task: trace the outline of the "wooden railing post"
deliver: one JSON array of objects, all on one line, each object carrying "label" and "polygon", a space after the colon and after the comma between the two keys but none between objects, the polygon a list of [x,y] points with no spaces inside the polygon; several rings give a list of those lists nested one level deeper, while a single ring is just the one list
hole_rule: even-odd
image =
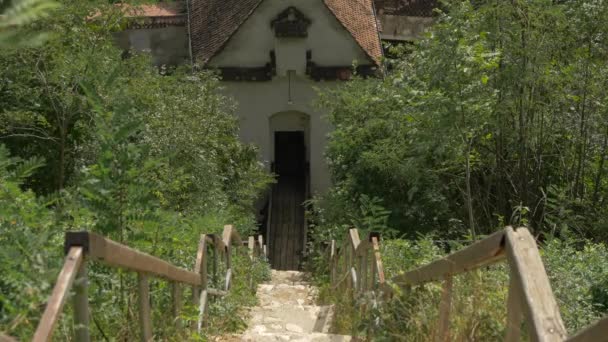
[{"label": "wooden railing post", "polygon": [[526,228],[513,229],[509,226],[506,230],[506,242],[507,256],[512,275],[517,283],[517,288],[521,290],[522,300],[526,323],[532,341],[562,341],[568,336],[560,314],[558,305],[553,295],[549,280],[547,275],[534,238]]},{"label": "wooden railing post", "polygon": [[255,255],[255,238],[252,236],[251,235],[248,239],[248,246],[249,256],[250,260],[253,260]]},{"label": "wooden railing post", "polygon": [[[367,291],[368,277],[368,271],[367,273],[368,265],[368,247],[366,247],[366,248],[362,250],[362,254],[360,258],[360,292],[366,293],[365,292]],[[366,246],[370,246],[367,243]]]},{"label": "wooden railing post", "polygon": [[336,281],[336,269],[337,265],[336,262],[337,258],[336,253],[336,241],[332,239],[331,241],[330,252],[329,266],[330,270],[330,282],[332,286],[334,286]]},{"label": "wooden railing post", "polygon": [[152,340],[152,317],[150,307],[150,284],[148,280],[149,279],[147,275],[142,273],[137,273],[137,286],[139,297],[138,296],[139,306],[139,318],[140,338],[142,342],[147,342]]},{"label": "wooden railing post", "polygon": [[151,310],[150,305],[149,284],[149,280],[148,276],[142,273],[138,273],[138,291],[139,313],[140,333],[140,337],[141,341],[146,342],[151,341],[153,336],[152,333]]},{"label": "wooden railing post", "polygon": [[180,319],[180,315],[182,308],[182,289],[181,285],[177,282],[172,282],[172,288],[173,310],[173,315],[175,322],[176,328],[179,328],[178,329],[182,327]]},{"label": "wooden railing post", "polygon": [[219,252],[217,240],[217,238],[214,234],[213,239],[214,240],[213,247],[213,276],[213,283],[216,289],[219,283],[218,278],[218,268]]},{"label": "wooden railing post", "polygon": [[379,237],[374,236],[372,239],[373,256],[374,255],[372,262],[373,262],[373,269],[375,274],[373,278],[377,275],[378,280],[376,283],[374,278],[374,288],[377,289],[379,285],[384,285],[385,279],[381,257],[379,242]]},{"label": "wooden railing post", "polygon": [[450,317],[452,302],[453,276],[449,275],[445,277],[442,289],[439,318],[439,325],[436,338],[435,340],[438,342],[444,342],[450,340],[450,335],[449,331],[450,325]]},{"label": "wooden railing post", "polygon": [[88,280],[86,260],[84,259],[79,269],[74,282],[74,295],[73,299],[74,315],[74,325],[75,341],[82,342],[86,342],[90,341],[89,320],[88,284]]},{"label": "wooden railing post", "polygon": [[359,275],[356,268],[358,263],[357,249],[360,243],[359,233],[357,229],[354,228],[349,230],[348,248],[349,252],[349,260],[348,271],[353,274],[352,279],[349,283],[349,288],[353,289],[353,294],[357,293],[359,281]]},{"label": "wooden railing post", "polygon": [[[199,307],[199,316],[197,322],[197,328],[200,333],[203,323],[204,325],[207,303],[208,272],[207,269],[207,249],[208,235],[203,234],[200,239],[196,262],[195,267],[195,272],[199,275],[200,279],[200,289],[201,293],[199,296],[197,293],[197,301],[196,303]],[[213,240],[214,249],[217,244],[217,240]],[[214,265],[214,272],[215,270],[215,263]],[[215,251],[214,254],[215,257]]]},{"label": "wooden railing post", "polygon": [[523,314],[521,304],[522,299],[520,290],[513,274],[513,270],[511,270],[510,281],[507,303],[507,321],[505,342],[516,342],[520,341],[521,331],[521,326]]},{"label": "wooden railing post", "polygon": [[[348,269],[348,253],[347,242],[346,239],[342,245],[341,251],[340,272],[340,278],[342,278],[346,273]],[[348,279],[345,279],[347,280],[341,282],[339,287],[342,288],[346,288],[348,283]]]},{"label": "wooden railing post", "polygon": [[265,249],[266,245],[265,247],[263,237],[262,235],[258,235],[259,250],[260,254],[264,257],[264,260],[266,256]]},{"label": "wooden railing post", "polygon": [[[197,251],[197,254],[194,267],[194,273],[198,273],[201,267],[201,265],[206,255],[206,250],[205,246],[206,240],[206,235],[202,234],[199,240]],[[200,295],[201,287],[197,286],[193,286],[192,291],[193,291],[192,295],[193,303],[194,305],[198,305],[200,299]]]},{"label": "wooden railing post", "polygon": [[225,261],[227,270],[231,269],[232,251],[232,242],[231,244],[232,232],[233,228],[231,225],[227,225],[224,227],[223,236],[223,241],[225,245],[226,257]]},{"label": "wooden railing post", "polygon": [[[205,313],[207,311],[208,299],[208,294],[207,290],[203,290],[201,293],[199,307],[199,312]],[[205,321],[204,318],[204,313],[203,315],[199,315],[199,317],[197,327],[197,332],[200,334],[202,330],[203,325]]]},{"label": "wooden railing post", "polygon": [[[256,247],[255,237],[253,236],[249,236],[248,240],[248,244],[249,258],[252,264],[254,261],[257,253],[256,252],[257,248]],[[248,273],[249,279],[249,286],[252,291],[254,291],[253,273]]]},{"label": "wooden railing post", "polygon": [[74,281],[84,259],[84,251],[82,247],[71,247],[67,253],[65,262],[46,307],[36,331],[32,339],[33,342],[39,342],[50,341],[55,327]]}]

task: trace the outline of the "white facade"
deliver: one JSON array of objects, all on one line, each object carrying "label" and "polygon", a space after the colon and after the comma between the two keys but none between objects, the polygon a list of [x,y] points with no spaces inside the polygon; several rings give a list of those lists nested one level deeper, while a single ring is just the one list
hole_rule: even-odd
[{"label": "white facade", "polygon": [[[368,65],[373,63],[351,35],[327,8],[323,0],[265,0],[259,6],[241,26],[219,53],[208,62],[209,67],[261,67],[270,62],[270,51],[274,51],[276,56],[276,75],[269,81],[249,82],[245,81],[223,82],[225,92],[237,102],[237,114],[240,120],[240,135],[243,142],[258,145],[260,153],[259,158],[269,169],[274,157],[274,131],[304,131],[307,150],[307,157],[310,164],[310,186],[312,194],[322,193],[330,187],[330,174],[324,159],[324,151],[328,134],[331,128],[325,117],[325,113],[316,106],[317,91],[338,86],[340,81],[325,81],[315,82],[305,74],[306,70],[307,51],[310,51],[311,59],[316,65],[325,67],[338,66],[348,66],[354,63]],[[294,7],[311,21],[306,38],[276,38],[271,23],[278,15],[291,6]]]},{"label": "white facade", "polygon": [[187,28],[178,26],[171,26],[159,28],[146,28],[128,29],[114,34],[115,41],[118,47],[124,50],[132,49],[138,51],[142,51],[150,53],[153,65],[175,65],[189,63],[190,57],[188,46]]},{"label": "white facade", "polygon": [[379,17],[381,23],[382,31],[380,35],[381,39],[393,41],[414,41],[421,37],[428,28],[431,27],[434,22],[434,18],[430,17],[397,16],[395,15],[381,15]]}]

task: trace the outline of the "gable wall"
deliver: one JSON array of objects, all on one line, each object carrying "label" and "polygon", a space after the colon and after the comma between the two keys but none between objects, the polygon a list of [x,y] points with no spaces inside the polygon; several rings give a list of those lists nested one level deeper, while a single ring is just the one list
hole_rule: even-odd
[{"label": "gable wall", "polygon": [[[365,53],[350,34],[332,14],[322,0],[264,0],[254,12],[231,38],[221,52],[211,59],[209,65],[217,67],[229,66],[234,67],[258,67],[263,66],[270,61],[269,52],[276,49],[278,66],[280,70],[280,64],[287,60],[305,61],[306,50],[312,50],[312,60],[319,65],[326,66],[347,66],[352,64],[353,60],[357,60],[361,64],[367,64],[371,62]],[[276,38],[270,24],[275,17],[290,6],[294,6],[311,21],[307,38]],[[282,50],[287,50],[282,59],[278,58]],[[298,56],[300,52],[304,56]]]}]

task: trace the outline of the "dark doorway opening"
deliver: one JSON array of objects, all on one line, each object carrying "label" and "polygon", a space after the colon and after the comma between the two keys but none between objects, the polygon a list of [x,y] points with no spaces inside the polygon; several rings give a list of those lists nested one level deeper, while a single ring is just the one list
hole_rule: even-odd
[{"label": "dark doorway opening", "polygon": [[268,238],[270,243],[269,259],[273,268],[281,270],[295,270],[299,268],[301,263],[304,249],[305,229],[305,212],[303,204],[306,198],[306,155],[305,136],[303,131],[279,131],[274,134],[275,149],[274,160],[274,171],[277,175],[277,182],[273,187],[271,198]]},{"label": "dark doorway opening", "polygon": [[303,131],[287,132],[278,131],[280,132],[275,132],[275,173],[279,175],[279,177],[299,177],[303,180],[306,161],[306,151],[304,133]]}]

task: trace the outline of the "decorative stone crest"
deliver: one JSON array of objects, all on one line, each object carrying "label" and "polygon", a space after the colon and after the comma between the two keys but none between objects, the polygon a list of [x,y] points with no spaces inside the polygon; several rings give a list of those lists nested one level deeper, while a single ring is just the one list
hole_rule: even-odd
[{"label": "decorative stone crest", "polygon": [[278,15],[271,23],[271,27],[275,30],[275,36],[281,38],[285,37],[298,38],[304,38],[308,35],[307,31],[308,27],[312,22],[307,18],[298,10],[294,7],[289,7]]}]

